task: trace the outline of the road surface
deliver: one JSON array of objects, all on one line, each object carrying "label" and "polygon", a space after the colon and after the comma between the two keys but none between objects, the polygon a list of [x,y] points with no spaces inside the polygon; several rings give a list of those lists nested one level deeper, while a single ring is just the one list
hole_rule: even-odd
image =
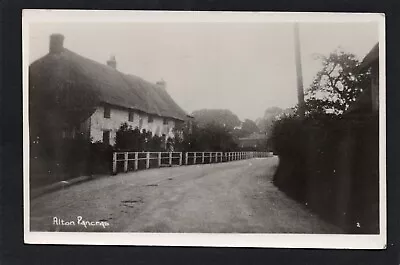
[{"label": "road surface", "polygon": [[[272,177],[278,163],[278,157],[257,158],[218,164],[197,165],[147,170],[96,179],[69,187],[31,200],[31,231],[63,231],[148,232],[204,232],[237,233],[334,233],[340,232],[337,228],[322,221],[303,206],[289,198],[272,184]],[[88,225],[78,225],[78,216],[82,216],[79,223]]]}]

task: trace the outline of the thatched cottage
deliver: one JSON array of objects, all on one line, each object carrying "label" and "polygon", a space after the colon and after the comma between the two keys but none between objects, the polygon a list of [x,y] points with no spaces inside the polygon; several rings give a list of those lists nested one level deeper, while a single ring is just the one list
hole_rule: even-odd
[{"label": "thatched cottage", "polygon": [[117,70],[117,62],[113,56],[106,64],[102,64],[77,54],[63,47],[64,36],[60,34],[52,34],[50,38],[49,53],[31,64],[29,70],[29,85],[30,119],[31,131],[38,132],[44,128],[55,133],[52,137],[73,138],[78,134],[91,138],[93,142],[100,141],[114,144],[116,132],[122,123],[150,131],[155,135],[173,136],[173,129],[187,120],[188,116],[177,104],[166,91],[165,82],[151,83],[133,75],[124,74]]}]

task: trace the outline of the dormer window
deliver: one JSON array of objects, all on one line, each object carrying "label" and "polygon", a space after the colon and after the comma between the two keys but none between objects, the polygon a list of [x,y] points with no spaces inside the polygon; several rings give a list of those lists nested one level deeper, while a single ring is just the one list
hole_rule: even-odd
[{"label": "dormer window", "polygon": [[168,119],[166,118],[163,119],[163,124],[166,125],[168,124]]},{"label": "dormer window", "polygon": [[135,121],[134,120],[134,114],[131,110],[129,113],[128,121],[131,122]]},{"label": "dormer window", "polygon": [[152,123],[154,119],[153,116],[149,115],[148,118],[148,123]]}]

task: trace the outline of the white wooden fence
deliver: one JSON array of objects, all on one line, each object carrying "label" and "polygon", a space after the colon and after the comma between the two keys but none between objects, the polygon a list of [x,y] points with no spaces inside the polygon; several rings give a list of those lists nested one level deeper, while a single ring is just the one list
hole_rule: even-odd
[{"label": "white wooden fence", "polygon": [[148,169],[152,167],[175,166],[187,165],[204,164],[227,162],[246,159],[255,158],[269,157],[273,155],[272,152],[184,152],[186,153],[178,152],[113,152],[113,160],[112,169],[114,174],[120,171],[126,172],[131,171],[135,171],[139,169]]}]

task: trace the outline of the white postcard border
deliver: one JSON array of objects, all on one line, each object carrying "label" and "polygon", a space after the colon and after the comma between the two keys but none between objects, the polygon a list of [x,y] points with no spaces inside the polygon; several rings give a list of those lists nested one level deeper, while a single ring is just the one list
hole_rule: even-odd
[{"label": "white postcard border", "polygon": [[[24,221],[24,242],[28,244],[96,245],[137,245],[160,246],[193,246],[216,247],[258,247],[281,248],[318,248],[341,249],[379,249],[386,248],[387,237],[386,194],[386,116],[385,23],[385,14],[349,13],[304,13],[282,12],[244,12],[150,11],[58,10],[39,10],[29,9],[22,12],[23,93],[23,163]],[[378,22],[379,28],[380,105],[379,119],[380,129],[380,153],[379,157],[380,165],[380,235],[332,235],[310,234],[234,234],[200,233],[142,233],[50,232],[31,232],[29,228],[30,224],[29,157],[29,125],[28,100],[29,88],[28,84],[29,54],[29,23],[64,22],[116,22],[162,22],[166,23],[183,22],[191,22],[195,23],[210,22],[233,23],[231,22],[250,23],[275,22],[313,22],[317,23],[334,22],[338,23],[351,22]]]}]

